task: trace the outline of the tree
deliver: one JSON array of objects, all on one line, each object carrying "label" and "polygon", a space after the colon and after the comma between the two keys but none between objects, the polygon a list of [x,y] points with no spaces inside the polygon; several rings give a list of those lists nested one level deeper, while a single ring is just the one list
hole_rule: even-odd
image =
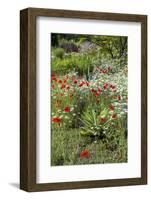
[{"label": "tree", "polygon": [[119,58],[119,59],[123,56],[128,56],[125,54],[127,51],[127,37],[121,36],[91,36],[91,39],[89,36],[88,40],[92,42],[93,43],[94,43],[100,47],[101,52],[106,53],[104,54],[109,54],[112,59]]}]

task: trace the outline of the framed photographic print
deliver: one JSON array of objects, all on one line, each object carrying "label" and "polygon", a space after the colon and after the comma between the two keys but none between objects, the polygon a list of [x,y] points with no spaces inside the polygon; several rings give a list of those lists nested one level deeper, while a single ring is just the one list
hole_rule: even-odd
[{"label": "framed photographic print", "polygon": [[26,191],[37,191],[71,189],[115,186],[136,185],[147,184],[147,15],[141,15],[64,10],[45,9],[35,8],[28,8],[20,11],[20,101],[20,188]]}]

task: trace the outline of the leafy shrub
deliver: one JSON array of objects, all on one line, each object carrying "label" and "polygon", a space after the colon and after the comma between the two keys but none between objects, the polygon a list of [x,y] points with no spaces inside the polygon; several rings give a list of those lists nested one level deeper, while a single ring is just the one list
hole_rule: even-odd
[{"label": "leafy shrub", "polygon": [[53,52],[54,56],[56,56],[58,58],[63,59],[64,55],[65,52],[63,48],[56,48]]},{"label": "leafy shrub", "polygon": [[94,66],[93,60],[94,62],[94,58],[85,54],[73,54],[69,56],[64,58],[65,59],[57,59],[53,58],[52,61],[52,70],[57,73],[58,72],[62,72],[63,74],[72,70],[73,71],[77,71],[79,76],[86,75],[87,80],[89,76],[89,74],[93,71],[95,64]]}]

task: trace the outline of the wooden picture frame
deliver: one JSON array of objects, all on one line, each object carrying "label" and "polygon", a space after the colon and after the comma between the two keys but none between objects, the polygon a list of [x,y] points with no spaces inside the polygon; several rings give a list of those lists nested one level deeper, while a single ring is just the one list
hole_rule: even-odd
[{"label": "wooden picture frame", "polygon": [[[28,8],[20,11],[20,17],[20,189],[31,192],[36,191],[59,190],[71,189],[90,188],[94,188],[114,186],[139,185],[147,184],[147,15],[123,14],[114,13],[92,12],[84,11],[62,10],[49,9],[33,8]],[[40,16],[49,17],[54,17],[78,19],[101,20],[107,21],[134,22],[141,22],[141,177],[120,179],[100,180],[79,181],[73,182],[44,183],[36,183],[36,18]]]}]

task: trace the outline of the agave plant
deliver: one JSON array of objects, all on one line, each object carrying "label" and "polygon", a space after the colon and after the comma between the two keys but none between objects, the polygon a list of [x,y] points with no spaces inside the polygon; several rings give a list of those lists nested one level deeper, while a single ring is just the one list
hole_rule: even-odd
[{"label": "agave plant", "polygon": [[81,127],[81,135],[94,137],[103,138],[106,136],[108,127],[108,123],[113,119],[110,118],[109,111],[107,108],[105,108],[99,113],[97,112],[93,109],[87,109],[83,114],[80,120],[82,121],[83,125],[83,127]]}]

